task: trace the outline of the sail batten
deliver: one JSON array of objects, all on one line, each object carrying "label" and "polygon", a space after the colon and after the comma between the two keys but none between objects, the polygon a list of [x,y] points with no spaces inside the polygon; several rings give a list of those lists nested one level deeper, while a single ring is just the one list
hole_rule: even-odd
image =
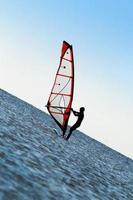
[{"label": "sail batten", "polygon": [[59,93],[50,93],[52,94],[59,95],[63,96],[61,95],[66,96],[73,96],[71,94]]},{"label": "sail batten", "polygon": [[69,78],[74,78],[72,76],[60,74],[58,72],[57,75]]},{"label": "sail batten", "polygon": [[71,108],[72,104],[74,87],[74,68],[73,51],[72,46],[68,44],[68,43],[64,41],[62,47],[60,62],[57,72],[55,76],[55,80],[49,97],[47,105],[47,108],[50,114],[62,130],[66,129],[70,115]]},{"label": "sail batten", "polygon": [[68,60],[67,58],[62,58],[62,59],[67,61],[72,62],[72,60]]}]

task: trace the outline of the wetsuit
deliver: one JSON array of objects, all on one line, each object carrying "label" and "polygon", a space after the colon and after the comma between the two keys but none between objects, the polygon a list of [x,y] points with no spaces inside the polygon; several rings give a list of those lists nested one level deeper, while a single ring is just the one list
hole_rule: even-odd
[{"label": "wetsuit", "polygon": [[81,124],[82,121],[84,117],[84,108],[82,108],[84,107],[80,108],[80,112],[75,112],[77,111],[72,110],[74,115],[78,117],[78,119],[75,124],[71,127],[69,133],[65,139],[68,140],[70,137],[73,131],[78,128]]}]

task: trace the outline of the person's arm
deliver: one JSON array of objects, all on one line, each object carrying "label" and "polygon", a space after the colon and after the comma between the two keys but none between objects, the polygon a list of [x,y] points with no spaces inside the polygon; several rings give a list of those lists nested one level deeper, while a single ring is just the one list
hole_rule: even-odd
[{"label": "person's arm", "polygon": [[72,111],[75,116],[78,116],[79,114],[79,112],[75,111],[71,108]]}]

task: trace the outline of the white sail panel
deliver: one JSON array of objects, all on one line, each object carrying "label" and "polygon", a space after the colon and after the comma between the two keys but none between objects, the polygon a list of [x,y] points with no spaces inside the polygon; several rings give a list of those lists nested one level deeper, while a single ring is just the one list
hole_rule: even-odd
[{"label": "white sail panel", "polygon": [[58,73],[63,75],[70,76],[71,78],[72,74],[72,70],[71,67],[72,63],[70,61],[62,59],[61,66],[58,72]]},{"label": "white sail panel", "polygon": [[56,81],[54,87],[52,91],[52,93],[55,93],[60,95],[62,94],[66,95],[64,94],[69,95],[71,94],[72,80],[71,78],[66,77],[58,75],[57,74]]},{"label": "white sail panel", "polygon": [[68,48],[63,57],[63,58],[68,60],[71,61],[72,60],[71,57],[71,52],[70,48]]}]

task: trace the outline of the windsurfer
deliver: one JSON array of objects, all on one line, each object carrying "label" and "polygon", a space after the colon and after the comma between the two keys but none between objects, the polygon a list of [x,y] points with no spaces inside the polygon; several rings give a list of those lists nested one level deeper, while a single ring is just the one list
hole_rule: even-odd
[{"label": "windsurfer", "polygon": [[75,111],[71,108],[71,110],[75,116],[79,117],[78,118],[75,124],[71,127],[68,135],[66,137],[64,134],[64,137],[67,141],[69,139],[73,131],[78,128],[81,124],[81,122],[82,122],[84,118],[84,114],[85,108],[83,107],[81,107],[79,112]]}]

